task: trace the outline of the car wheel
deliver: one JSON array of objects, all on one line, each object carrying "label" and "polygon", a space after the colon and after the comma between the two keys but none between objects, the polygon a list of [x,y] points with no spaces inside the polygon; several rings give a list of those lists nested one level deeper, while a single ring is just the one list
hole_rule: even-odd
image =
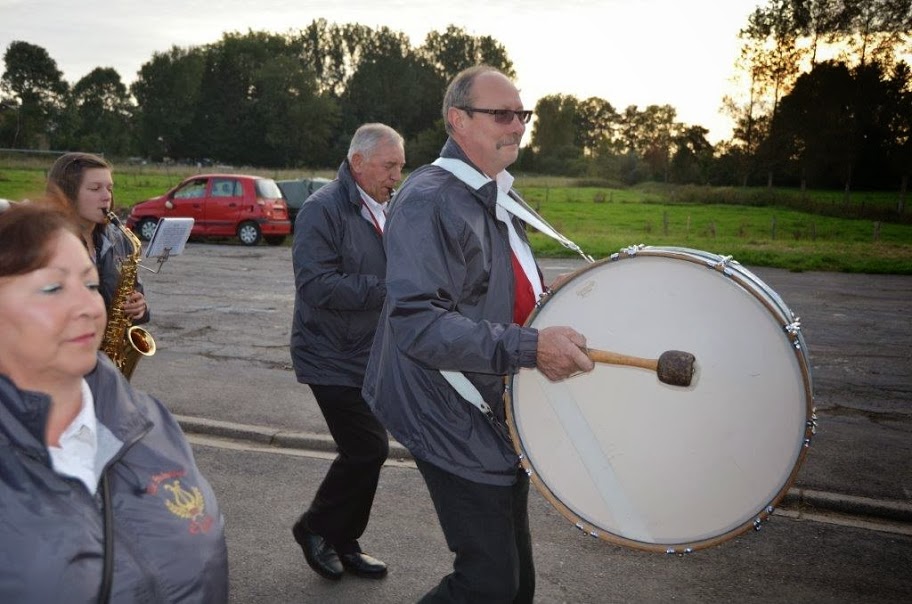
[{"label": "car wheel", "polygon": [[283,244],[285,240],[285,236],[277,235],[271,236],[265,236],[264,238],[267,244],[271,246],[279,246]]},{"label": "car wheel", "polygon": [[237,233],[238,238],[244,245],[253,246],[258,244],[262,237],[260,228],[254,221],[245,221],[238,226]]},{"label": "car wheel", "polygon": [[140,238],[145,241],[149,241],[156,230],[158,220],[153,218],[142,218],[137,225],[137,231]]}]

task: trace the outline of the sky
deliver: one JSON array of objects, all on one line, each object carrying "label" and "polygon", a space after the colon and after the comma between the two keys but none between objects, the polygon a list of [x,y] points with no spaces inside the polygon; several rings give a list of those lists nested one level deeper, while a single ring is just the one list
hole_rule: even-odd
[{"label": "sky", "polygon": [[429,31],[443,31],[452,23],[474,36],[491,36],[505,47],[515,69],[524,106],[532,109],[539,98],[553,94],[568,94],[583,99],[594,96],[605,99],[621,112],[625,107],[669,104],[676,108],[679,122],[709,128],[708,140],[714,144],[731,136],[732,121],[720,111],[724,95],[739,92],[732,80],[740,47],[737,35],[761,0],[452,0],[448,2],[421,0],[145,0],[0,0],[0,48],[5,52],[11,42],[21,40],[45,48],[71,86],[96,67],[114,67],[127,85],[135,79],[138,69],[156,52],[217,42],[225,32],[269,31],[283,34],[303,28],[319,17],[335,23],[358,23],[371,27],[385,26],[408,35],[413,46],[420,46]]}]

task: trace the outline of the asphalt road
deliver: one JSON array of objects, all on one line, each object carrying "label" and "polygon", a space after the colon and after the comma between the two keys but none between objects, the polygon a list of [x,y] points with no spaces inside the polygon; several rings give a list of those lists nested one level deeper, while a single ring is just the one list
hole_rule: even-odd
[{"label": "asphalt road", "polygon": [[[712,548],[681,557],[635,551],[586,536],[573,527],[535,492],[530,498],[530,514],[537,579],[536,603],[598,604],[618,602],[755,603],[905,603],[912,592],[912,532],[901,534],[874,529],[859,522],[824,521],[776,515],[758,532],[750,532]],[[380,582],[346,575],[340,583],[327,582],[308,568],[289,528],[311,498],[330,461],[291,450],[249,451],[237,443],[210,446],[193,436],[197,460],[218,493],[226,519],[232,603],[350,603],[399,604],[414,602],[448,572],[452,562],[420,474],[414,468],[391,465],[383,469],[369,527],[361,541],[363,548],[389,564],[389,576]]]},{"label": "asphalt road", "polygon": [[[792,503],[760,531],[680,559],[637,552],[583,536],[536,494],[532,504],[540,602],[687,601],[903,601],[912,591],[912,519],[912,319],[912,277],[805,273],[751,267],[799,316],[813,372],[818,431],[794,483]],[[183,419],[187,430],[215,419],[228,435],[244,434],[248,440],[215,439],[205,425],[193,438],[199,460],[218,490],[228,520],[233,602],[341,601],[402,602],[414,600],[444,574],[451,561],[419,475],[408,462],[385,468],[365,546],[392,565],[389,579],[378,584],[348,578],[339,585],[328,585],[306,568],[288,529],[326,471],[328,452],[276,447],[281,435],[309,434],[325,440],[325,425],[308,388],[295,382],[287,353],[294,289],[289,249],[194,243],[156,274],[142,272],[153,318],[149,326],[160,351],[152,358],[141,361],[132,381],[162,400]],[[582,260],[543,260],[547,279],[582,267]]]}]

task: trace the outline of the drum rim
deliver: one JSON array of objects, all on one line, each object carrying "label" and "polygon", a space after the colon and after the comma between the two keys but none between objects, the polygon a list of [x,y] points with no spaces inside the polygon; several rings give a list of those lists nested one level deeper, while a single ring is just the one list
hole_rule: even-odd
[{"label": "drum rim", "polygon": [[[753,519],[712,537],[677,543],[652,543],[631,539],[602,528],[583,518],[564,503],[541,478],[529,459],[514,417],[512,390],[516,373],[505,377],[504,401],[506,421],[511,441],[520,463],[536,490],[563,516],[577,528],[588,535],[614,544],[642,551],[670,554],[684,554],[716,546],[752,530],[758,530],[766,522],[794,484],[803,465],[816,428],[813,383],[807,349],[793,313],[778,294],[753,273],[728,257],[690,248],[650,246],[630,246],[608,257],[573,271],[559,286],[545,293],[523,326],[529,327],[553,296],[581,275],[603,265],[640,256],[665,257],[688,261],[717,271],[732,279],[751,295],[758,299],[769,312],[784,322],[783,329],[789,340],[800,367],[805,395],[805,426],[803,443],[788,476],[772,499],[751,514]],[[796,324],[794,329],[787,328],[791,324]]]}]

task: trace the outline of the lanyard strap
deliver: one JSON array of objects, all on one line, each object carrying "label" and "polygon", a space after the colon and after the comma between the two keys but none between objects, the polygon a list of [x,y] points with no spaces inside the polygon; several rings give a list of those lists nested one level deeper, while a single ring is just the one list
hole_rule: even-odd
[{"label": "lanyard strap", "polygon": [[361,202],[361,206],[367,213],[374,227],[377,232],[382,238],[383,234],[383,229],[380,224],[376,216],[372,210],[362,198]]}]

